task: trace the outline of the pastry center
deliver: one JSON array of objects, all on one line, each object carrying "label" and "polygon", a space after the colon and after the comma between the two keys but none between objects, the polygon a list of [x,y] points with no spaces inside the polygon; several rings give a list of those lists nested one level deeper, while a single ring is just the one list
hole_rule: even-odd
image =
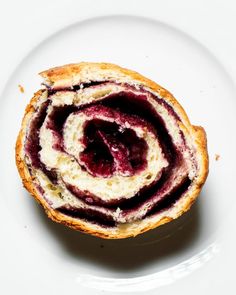
[{"label": "pastry center", "polygon": [[126,128],[114,122],[110,122],[98,119],[93,119],[85,123],[84,129],[83,144],[85,148],[79,155],[79,161],[85,169],[89,171],[93,176],[110,177],[114,174],[125,176],[131,176],[135,174],[139,171],[145,169],[148,160],[146,160],[148,147],[144,139],[137,136],[135,131],[129,128]]}]

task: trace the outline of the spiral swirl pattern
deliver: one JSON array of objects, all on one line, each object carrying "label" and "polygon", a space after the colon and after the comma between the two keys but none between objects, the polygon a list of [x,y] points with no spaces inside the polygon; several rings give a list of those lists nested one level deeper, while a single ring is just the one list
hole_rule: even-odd
[{"label": "spiral swirl pattern", "polygon": [[189,136],[182,119],[171,104],[159,94],[144,85],[105,79],[101,81],[90,81],[76,84],[71,87],[49,87],[40,91],[34,104],[34,109],[27,121],[23,145],[26,163],[30,174],[33,178],[37,192],[42,196],[47,207],[72,220],[76,220],[94,225],[96,230],[121,228],[125,230],[125,226],[138,224],[144,220],[150,220],[174,207],[190,189],[199,172],[199,163],[194,141]]}]

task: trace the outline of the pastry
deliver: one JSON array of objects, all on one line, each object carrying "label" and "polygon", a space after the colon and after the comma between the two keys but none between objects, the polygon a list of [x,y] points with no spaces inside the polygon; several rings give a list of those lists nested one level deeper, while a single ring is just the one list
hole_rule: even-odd
[{"label": "pastry", "polygon": [[199,194],[208,174],[208,159],[205,130],[201,127],[192,125],[182,107],[169,92],[157,84],[135,72],[107,63],[79,63],[53,68],[39,74],[44,80],[42,89],[36,92],[26,109],[16,144],[16,163],[25,187],[44,208],[49,217],[56,222],[62,223],[74,229],[104,238],[113,239],[135,236],[177,218],[189,209]]}]

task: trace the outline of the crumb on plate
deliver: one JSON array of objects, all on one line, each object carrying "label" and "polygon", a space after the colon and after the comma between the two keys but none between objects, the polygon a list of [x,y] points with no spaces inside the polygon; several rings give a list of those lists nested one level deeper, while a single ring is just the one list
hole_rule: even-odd
[{"label": "crumb on plate", "polygon": [[215,160],[218,161],[220,157],[220,155],[219,154],[215,154]]},{"label": "crumb on plate", "polygon": [[24,93],[24,89],[22,85],[19,84],[18,87],[21,93]]}]

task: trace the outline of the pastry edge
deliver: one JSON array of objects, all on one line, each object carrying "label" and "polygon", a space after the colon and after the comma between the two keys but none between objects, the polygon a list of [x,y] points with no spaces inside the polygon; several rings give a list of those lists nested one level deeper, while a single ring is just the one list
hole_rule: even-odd
[{"label": "pastry edge", "polygon": [[[207,142],[205,130],[200,126],[195,126],[191,124],[183,108],[176,100],[171,93],[154,82],[133,71],[128,70],[112,64],[104,63],[81,63],[68,65],[51,69],[39,74],[46,80],[53,84],[57,82],[64,81],[60,86],[73,87],[72,77],[80,76],[82,69],[88,70],[95,67],[96,71],[109,70],[115,77],[117,73],[129,77],[131,81],[148,88],[157,93],[177,110],[190,136],[194,138],[197,150],[197,155],[201,158],[197,161],[201,164],[201,169],[193,185],[192,189],[181,197],[181,202],[177,202],[178,206],[173,207],[167,210],[168,214],[161,217],[154,222],[149,219],[141,220],[138,225],[133,229],[127,230],[117,227],[113,234],[111,229],[103,228],[99,226],[99,230],[94,224],[67,216],[51,208],[43,198],[37,191],[33,184],[33,179],[30,175],[27,167],[22,157],[23,149],[23,143],[28,119],[34,111],[34,105],[43,92],[43,90],[37,91],[26,108],[21,127],[16,143],[15,149],[16,153],[16,164],[24,186],[30,193],[44,208],[49,218],[56,222],[61,223],[74,229],[105,239],[119,239],[133,237],[171,221],[181,216],[184,212],[188,211],[198,196],[207,177],[208,173],[208,167],[209,163],[207,151]],[[172,211],[177,211],[174,215],[170,216]],[[157,213],[154,218],[161,214]]]}]

